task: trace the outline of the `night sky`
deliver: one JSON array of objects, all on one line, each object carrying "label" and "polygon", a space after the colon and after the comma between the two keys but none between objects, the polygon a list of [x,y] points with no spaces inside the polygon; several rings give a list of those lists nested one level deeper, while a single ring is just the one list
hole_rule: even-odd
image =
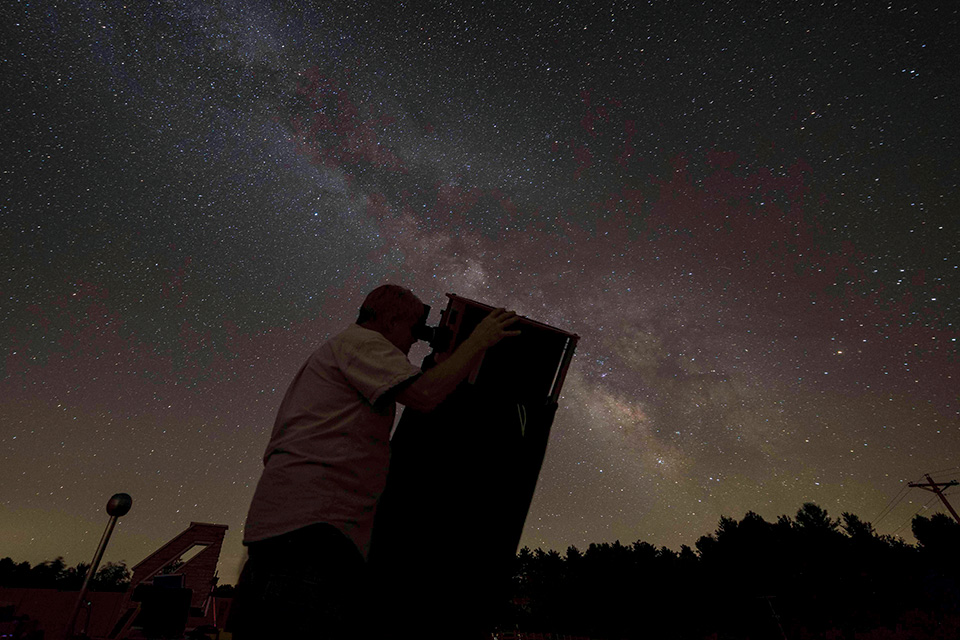
[{"label": "night sky", "polygon": [[[930,472],[937,481],[960,479],[960,215],[960,4],[940,2],[398,2],[8,2],[2,8],[0,243],[0,555],[34,563],[63,555],[69,564],[91,560],[107,520],[103,506],[115,491],[134,496],[104,559],[134,564],[195,521],[230,525],[220,564],[222,582],[234,582],[242,559],[241,530],[279,401],[303,361],[325,338],[352,322],[365,293],[385,280],[405,284],[432,306],[435,324],[448,291],[507,308],[580,335],[522,543],[546,549],[639,539],[676,550],[715,529],[719,518],[754,511],[770,521],[813,500],[835,517],[847,510],[911,541],[909,519],[942,509],[933,494],[905,486]],[[439,541],[452,537],[440,521],[427,528]]]}]

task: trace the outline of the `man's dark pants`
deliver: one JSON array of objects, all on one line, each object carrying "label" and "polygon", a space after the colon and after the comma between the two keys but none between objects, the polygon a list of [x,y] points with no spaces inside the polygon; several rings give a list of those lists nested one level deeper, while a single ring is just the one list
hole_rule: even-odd
[{"label": "man's dark pants", "polygon": [[323,523],[313,525],[273,538],[248,545],[249,557],[243,568],[232,605],[227,629],[232,631],[234,640],[262,640],[291,637],[335,639],[365,637],[367,624],[371,615],[364,559],[352,541],[332,525]]}]

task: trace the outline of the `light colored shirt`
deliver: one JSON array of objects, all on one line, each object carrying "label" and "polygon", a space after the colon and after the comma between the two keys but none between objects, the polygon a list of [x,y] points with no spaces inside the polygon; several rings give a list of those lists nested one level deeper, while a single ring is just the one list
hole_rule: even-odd
[{"label": "light colored shirt", "polygon": [[376,504],[385,486],[389,462],[389,434],[395,418],[396,403],[391,394],[383,398],[387,391],[421,373],[398,348],[379,333],[354,324],[325,343],[309,357],[289,387],[281,404],[264,458],[264,470],[254,494],[244,532],[244,543],[260,541],[320,522],[332,524],[349,537],[366,558]]}]

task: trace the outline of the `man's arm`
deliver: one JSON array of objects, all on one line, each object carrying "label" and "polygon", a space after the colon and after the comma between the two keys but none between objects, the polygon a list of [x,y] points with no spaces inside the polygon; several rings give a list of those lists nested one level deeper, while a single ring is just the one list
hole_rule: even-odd
[{"label": "man's arm", "polygon": [[507,328],[519,320],[515,313],[501,308],[493,311],[478,325],[467,339],[445,360],[441,362],[418,378],[415,382],[400,392],[396,398],[397,402],[417,411],[430,412],[440,404],[476,366],[487,349],[506,337],[519,335],[521,331],[508,331]]}]

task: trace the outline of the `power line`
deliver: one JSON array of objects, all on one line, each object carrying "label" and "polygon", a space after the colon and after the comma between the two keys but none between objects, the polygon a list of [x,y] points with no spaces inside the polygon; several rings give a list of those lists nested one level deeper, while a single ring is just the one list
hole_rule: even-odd
[{"label": "power line", "polygon": [[880,521],[889,516],[892,512],[909,493],[910,484],[908,481],[908,485],[901,487],[901,489],[881,511],[872,523],[875,527]]},{"label": "power line", "polygon": [[893,509],[907,496],[909,487],[903,486],[898,494],[895,495],[881,511],[876,517],[873,522],[874,528],[878,525],[880,521],[892,513]]},{"label": "power line", "polygon": [[933,471],[931,471],[930,474],[947,473],[951,472],[960,471],[960,467],[955,467],[953,468],[944,469]]},{"label": "power line", "polygon": [[902,524],[894,531],[890,535],[894,536],[898,534],[906,525],[912,522],[913,518],[917,515],[923,510],[927,508],[933,501],[937,499],[935,495],[929,499],[927,503],[922,506]]}]

